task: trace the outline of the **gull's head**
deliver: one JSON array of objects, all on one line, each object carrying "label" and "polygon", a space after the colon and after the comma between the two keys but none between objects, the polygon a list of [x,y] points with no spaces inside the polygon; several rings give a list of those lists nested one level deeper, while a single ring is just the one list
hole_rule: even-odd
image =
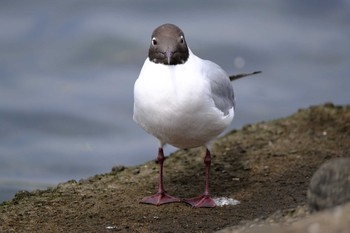
[{"label": "gull's head", "polygon": [[148,57],[152,62],[167,65],[175,65],[182,64],[186,62],[189,56],[189,51],[186,42],[184,34],[180,28],[173,24],[163,24],[155,29],[152,34]]}]

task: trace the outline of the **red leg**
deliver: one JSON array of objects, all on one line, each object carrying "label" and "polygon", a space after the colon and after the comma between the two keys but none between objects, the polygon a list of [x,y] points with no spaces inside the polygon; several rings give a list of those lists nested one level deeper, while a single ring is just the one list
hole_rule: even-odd
[{"label": "red leg", "polygon": [[157,206],[160,205],[168,203],[179,202],[180,202],[180,199],[168,195],[164,189],[163,182],[163,163],[165,159],[164,156],[163,149],[161,148],[159,148],[158,153],[158,157],[157,157],[159,165],[160,170],[159,173],[159,189],[157,193],[151,196],[145,197],[140,201],[141,203],[157,205]]},{"label": "red leg", "polygon": [[188,199],[184,199],[184,203],[185,202],[189,204],[193,207],[199,208],[204,207],[209,207],[207,208],[215,207],[216,205],[214,201],[211,197],[209,191],[209,172],[210,174],[211,157],[210,152],[207,148],[206,150],[206,154],[204,159],[205,167],[205,189],[204,194],[198,197]]}]

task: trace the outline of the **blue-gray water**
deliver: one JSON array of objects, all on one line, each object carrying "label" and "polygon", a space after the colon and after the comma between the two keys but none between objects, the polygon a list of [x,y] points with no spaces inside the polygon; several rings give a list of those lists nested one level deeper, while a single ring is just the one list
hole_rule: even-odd
[{"label": "blue-gray water", "polygon": [[[239,128],[245,124],[286,116],[303,107],[328,102],[339,104],[349,104],[350,100],[350,26],[350,1],[306,1],[298,0],[282,1],[278,0],[262,1],[123,1],[63,0],[57,1],[9,0],[0,2],[0,201],[10,199],[17,190],[41,188],[71,179],[86,178],[95,174],[107,172],[115,165],[136,165],[155,158],[158,142],[132,122],[133,84],[146,57],[152,29],[163,23],[172,22],[181,27],[193,52],[199,56],[216,62],[230,74],[260,70],[264,71],[261,75],[233,82],[237,100],[237,113],[231,128]],[[167,147],[167,153],[175,149]]]}]

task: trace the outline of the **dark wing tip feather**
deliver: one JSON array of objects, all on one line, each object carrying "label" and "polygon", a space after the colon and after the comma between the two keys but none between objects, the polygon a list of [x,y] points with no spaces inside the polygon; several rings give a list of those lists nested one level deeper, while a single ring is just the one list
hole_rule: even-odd
[{"label": "dark wing tip feather", "polygon": [[253,75],[258,74],[263,72],[261,71],[254,71],[256,72],[248,73],[243,73],[235,75],[233,75],[229,76],[231,82],[232,81],[233,81],[244,77]]}]

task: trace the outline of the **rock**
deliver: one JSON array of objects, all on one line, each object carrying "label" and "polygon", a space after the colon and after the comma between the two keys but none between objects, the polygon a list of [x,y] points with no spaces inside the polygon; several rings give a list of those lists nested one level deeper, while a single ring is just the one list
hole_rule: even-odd
[{"label": "rock", "polygon": [[303,219],[289,224],[283,224],[271,225],[267,223],[261,225],[253,226],[249,228],[245,227],[242,227],[238,229],[227,228],[219,231],[216,233],[282,233],[301,233],[305,232],[314,233],[329,233],[333,232],[342,233],[350,233],[350,223],[349,219],[350,213],[350,203],[346,204],[348,205],[339,206],[335,208],[319,212]]},{"label": "rock", "polygon": [[326,162],[316,171],[312,177],[308,191],[308,202],[311,211],[317,211],[333,207],[346,203],[350,201],[350,158],[335,158],[337,159],[332,159]]}]

